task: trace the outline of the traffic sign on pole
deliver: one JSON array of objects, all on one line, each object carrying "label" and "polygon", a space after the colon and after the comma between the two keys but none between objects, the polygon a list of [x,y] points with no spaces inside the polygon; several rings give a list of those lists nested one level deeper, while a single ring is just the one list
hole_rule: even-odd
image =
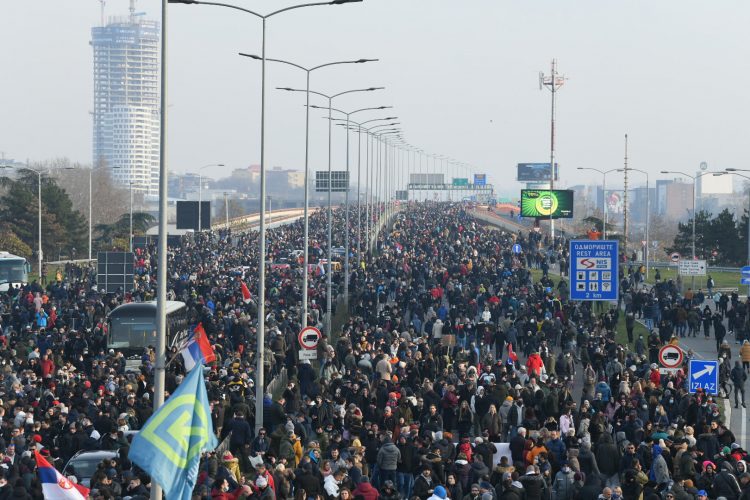
[{"label": "traffic sign on pole", "polygon": [[688,381],[689,379],[689,393],[696,393],[699,389],[706,393],[714,395],[718,395],[719,389],[719,374],[718,361],[714,360],[696,360],[694,359],[689,361]]},{"label": "traffic sign on pole", "polygon": [[593,301],[597,300],[612,301],[618,301],[618,241],[579,240],[570,240],[570,300]]},{"label": "traffic sign on pole", "polygon": [[705,260],[680,260],[678,263],[678,274],[685,276],[706,276],[706,271],[707,266]]},{"label": "traffic sign on pole", "polygon": [[745,277],[750,278],[750,266],[745,266],[741,268],[741,273],[742,277]]},{"label": "traffic sign on pole", "polygon": [[684,357],[682,349],[678,346],[667,344],[660,349],[658,356],[661,366],[668,369],[678,369],[682,364]]},{"label": "traffic sign on pole", "polygon": [[522,248],[520,244],[517,243],[512,246],[512,252],[516,254],[520,254],[522,250]]},{"label": "traffic sign on pole", "polygon": [[298,339],[301,348],[307,350],[316,350],[321,338],[321,333],[318,329],[314,327],[309,326],[304,328],[299,332]]},{"label": "traffic sign on pole", "polygon": [[670,256],[670,258],[671,262],[676,263],[680,261],[681,257],[679,253],[677,252],[673,252]]}]

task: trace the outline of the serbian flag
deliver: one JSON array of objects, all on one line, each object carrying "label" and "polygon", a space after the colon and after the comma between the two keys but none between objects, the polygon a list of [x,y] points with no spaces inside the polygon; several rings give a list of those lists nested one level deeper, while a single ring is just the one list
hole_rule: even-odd
[{"label": "serbian flag", "polygon": [[86,500],[89,493],[89,489],[77,484],[73,483],[55,469],[45,458],[35,451],[35,456],[39,478],[42,485],[44,498],[48,500]]},{"label": "serbian flag", "polygon": [[205,331],[200,322],[195,329],[192,337],[185,348],[181,352],[183,357],[186,370],[190,371],[200,362],[207,364],[216,360],[216,357],[212,347],[209,342]]},{"label": "serbian flag", "polygon": [[508,356],[514,363],[518,361],[518,357],[516,353],[514,352],[513,348],[512,343],[509,343],[507,348],[508,350]]},{"label": "serbian flag", "polygon": [[241,290],[243,298],[243,301],[246,303],[250,302],[251,298],[251,294],[249,289],[245,283],[243,282],[245,281],[240,281],[241,285]]}]

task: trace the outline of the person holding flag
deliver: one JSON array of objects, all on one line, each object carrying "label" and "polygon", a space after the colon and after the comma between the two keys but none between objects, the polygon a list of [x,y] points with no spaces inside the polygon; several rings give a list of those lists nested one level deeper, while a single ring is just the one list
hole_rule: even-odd
[{"label": "person holding flag", "polygon": [[190,371],[199,363],[208,364],[216,360],[216,355],[207,337],[207,335],[201,323],[199,323],[194,330],[192,335],[187,344],[181,352],[183,358],[186,371]]},{"label": "person holding flag", "polygon": [[129,453],[129,459],[149,474],[153,480],[161,486],[167,499],[190,499],[197,479],[201,452],[214,450],[218,444],[213,428],[207,393],[203,376],[202,364],[199,360],[196,369],[190,370],[183,381],[169,398],[148,420],[133,440]]},{"label": "person holding flag", "polygon": [[72,482],[55,469],[36,449],[34,453],[37,466],[37,471],[42,487],[43,495],[46,500],[86,500],[90,490],[81,485]]}]

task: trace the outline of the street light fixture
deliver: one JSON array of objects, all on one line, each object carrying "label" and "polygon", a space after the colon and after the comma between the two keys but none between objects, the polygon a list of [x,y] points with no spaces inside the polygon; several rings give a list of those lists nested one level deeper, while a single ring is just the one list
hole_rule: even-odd
[{"label": "street light fixture", "polygon": [[[266,22],[271,17],[295,9],[306,7],[328,5],[336,5],[359,2],[363,0],[333,0],[329,2],[308,3],[286,7],[264,15],[248,9],[224,3],[192,0],[167,0],[173,3],[212,5],[233,9],[250,14],[262,20],[261,119],[260,156],[260,216],[259,239],[259,271],[258,304],[257,353],[255,416],[255,428],[256,434],[263,425],[263,398],[265,389],[264,376],[265,322],[265,252],[266,227],[265,216],[266,189],[265,182],[265,126],[266,80]],[[164,383],[164,369],[159,365],[158,375],[155,384],[155,392],[161,392],[155,395],[154,408],[158,408],[163,403]],[[160,307],[158,312],[160,321],[165,325],[166,317],[166,311],[165,307]],[[156,487],[152,492],[152,498],[158,498],[161,493],[160,488]],[[166,252],[166,239],[160,247],[160,256]],[[166,334],[165,328],[159,328],[159,337]],[[159,351],[156,356],[164,356],[164,352]],[[163,11],[166,11],[166,5],[163,5]],[[163,299],[161,292],[159,299]]]},{"label": "street light fixture", "polygon": [[[645,231],[646,245],[644,259],[645,257],[646,275],[647,280],[649,276],[649,250],[650,241],[649,237],[650,221],[650,199],[649,180],[649,176],[648,172],[640,169],[634,168],[628,168],[629,171],[633,171],[643,173],[646,177],[646,190],[647,196],[646,219],[646,227]],[[618,168],[617,171],[620,172],[624,172],[625,168]]]},{"label": "street light fixture", "polygon": [[606,175],[609,173],[622,170],[623,169],[612,169],[605,171],[596,168],[586,167],[577,167],[577,170],[588,170],[597,172],[601,174],[603,179],[602,188],[603,214],[603,240],[607,239],[607,227],[608,212],[606,200]]},{"label": "street light fixture", "polygon": [[[305,91],[306,97],[305,132],[305,157],[304,180],[304,200],[303,221],[304,225],[303,236],[303,292],[301,318],[301,326],[306,328],[308,320],[308,269],[309,257],[308,253],[309,243],[309,220],[308,216],[309,204],[309,121],[310,99],[310,75],[313,71],[330,66],[345,64],[359,64],[378,61],[378,59],[364,59],[339,61],[323,64],[308,68],[286,60],[278,59],[266,58],[266,60],[288,65],[300,69],[306,73],[306,87]],[[248,57],[257,60],[263,60],[263,58],[254,54],[238,53],[242,56]]]},{"label": "street light fixture", "polygon": [[[741,177],[745,179],[750,180],[750,176],[739,173],[740,172],[750,172],[750,170],[748,169],[726,168],[724,172],[717,172],[713,174],[714,176],[729,175],[735,175]],[[747,259],[748,265],[750,265],[750,206],[748,209],[748,221],[747,236],[748,240]],[[750,297],[750,285],[748,285],[748,297]],[[749,204],[750,202],[750,192],[749,194]]]},{"label": "street light fixture", "polygon": [[[332,221],[331,198],[332,170],[331,159],[332,131],[332,103],[335,98],[348,94],[362,92],[369,92],[384,89],[384,87],[371,87],[360,89],[354,89],[330,95],[308,89],[303,90],[286,87],[277,87],[278,90],[283,90],[291,92],[304,92],[307,94],[314,94],[326,98],[328,102],[328,177],[327,242],[328,249],[327,254],[327,274],[326,279],[327,283],[326,288],[326,333],[330,339],[332,333],[331,329],[332,315]],[[349,229],[347,225],[346,230],[347,238]],[[348,276],[345,276],[345,282],[348,283]],[[348,221],[348,207],[346,207],[347,219]],[[348,148],[347,150],[347,165],[348,163]],[[348,262],[348,251],[346,258]],[[308,109],[312,106],[308,105]]]},{"label": "street light fixture", "polygon": [[198,232],[200,233],[202,230],[202,171],[207,168],[212,167],[222,167],[226,166],[222,163],[211,164],[205,165],[201,167],[197,170],[199,179],[199,193],[198,216]]}]

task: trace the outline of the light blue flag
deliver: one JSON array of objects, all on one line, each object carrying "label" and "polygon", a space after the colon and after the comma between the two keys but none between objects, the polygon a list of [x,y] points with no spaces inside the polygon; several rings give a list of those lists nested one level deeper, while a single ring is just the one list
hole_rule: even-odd
[{"label": "light blue flag", "polygon": [[212,451],[219,443],[214,433],[210,413],[202,366],[189,372],[183,381],[169,398],[148,420],[133,440],[129,453],[129,459],[149,474],[162,488],[168,499],[190,499],[197,479],[201,452],[205,450]]}]

